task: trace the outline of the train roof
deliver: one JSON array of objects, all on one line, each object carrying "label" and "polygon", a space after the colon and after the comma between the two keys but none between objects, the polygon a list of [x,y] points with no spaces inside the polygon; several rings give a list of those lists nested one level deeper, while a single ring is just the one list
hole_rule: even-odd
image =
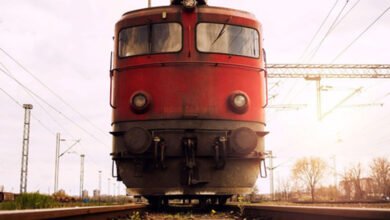
[{"label": "train roof", "polygon": [[[215,14],[224,15],[233,15],[239,17],[256,20],[255,16],[252,13],[245,11],[229,8],[212,6],[206,5],[202,5],[204,6],[200,6],[196,7],[196,9],[195,13]],[[163,12],[161,11],[165,11],[168,13],[175,13],[183,11],[183,7],[179,5],[171,5],[169,6],[164,6],[148,8],[140,9],[127,12],[123,14],[122,19],[126,19],[139,17],[144,16],[153,15]],[[187,13],[191,13],[193,12],[189,12]]]}]

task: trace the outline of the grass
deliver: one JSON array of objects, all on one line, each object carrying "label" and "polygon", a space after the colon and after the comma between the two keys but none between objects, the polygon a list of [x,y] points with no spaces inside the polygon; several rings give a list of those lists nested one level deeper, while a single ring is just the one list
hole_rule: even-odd
[{"label": "grass", "polygon": [[39,194],[40,193],[25,193],[16,197],[15,201],[9,201],[1,203],[0,204],[0,210],[4,210],[25,209],[32,209],[47,208],[51,208],[59,206],[58,202],[55,201],[51,196]]},{"label": "grass", "polygon": [[0,203],[0,210],[10,210],[31,209],[54,208],[72,207],[79,206],[77,207],[90,206],[115,205],[124,204],[128,202],[125,197],[116,199],[110,198],[105,198],[101,201],[92,200],[87,202],[77,201],[61,202],[57,200],[52,196],[48,195],[44,195],[37,193],[24,193],[17,196],[14,201],[8,201]]}]

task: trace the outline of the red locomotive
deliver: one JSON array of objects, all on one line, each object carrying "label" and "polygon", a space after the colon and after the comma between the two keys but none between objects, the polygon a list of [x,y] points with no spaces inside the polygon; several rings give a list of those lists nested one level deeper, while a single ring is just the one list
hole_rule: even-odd
[{"label": "red locomotive", "polygon": [[167,199],[180,197],[195,198],[203,202],[210,199],[222,205],[231,194],[243,194],[251,192],[262,167],[264,156],[265,117],[264,111],[267,101],[265,60],[262,43],[261,25],[252,14],[242,11],[224,8],[208,6],[204,0],[172,0],[170,6],[149,8],[125,13],[115,27],[115,43],[111,75],[111,90],[110,101],[113,111],[112,119],[113,151],[112,156],[117,168],[117,179],[123,181],[128,189],[128,194],[145,196],[151,203],[166,203]]}]

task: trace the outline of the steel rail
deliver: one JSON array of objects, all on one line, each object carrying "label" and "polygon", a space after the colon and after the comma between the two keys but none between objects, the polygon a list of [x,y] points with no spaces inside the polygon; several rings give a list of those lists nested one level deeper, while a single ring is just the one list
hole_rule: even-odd
[{"label": "steel rail", "polygon": [[113,218],[126,217],[137,211],[140,211],[146,208],[146,205],[140,204],[133,204],[129,205],[102,206],[82,207],[64,208],[46,209],[24,210],[0,211],[0,220],[16,220],[27,219],[31,220],[36,219],[91,219],[95,220]]},{"label": "steel rail", "polygon": [[285,219],[292,220],[298,220],[302,219],[309,220],[342,220],[365,219],[375,220],[386,219],[390,219],[390,209],[362,208],[331,207],[319,207],[297,206],[283,206],[261,205],[245,205],[240,208],[244,208],[244,216],[250,219],[254,218],[263,219],[276,219],[281,220]]}]

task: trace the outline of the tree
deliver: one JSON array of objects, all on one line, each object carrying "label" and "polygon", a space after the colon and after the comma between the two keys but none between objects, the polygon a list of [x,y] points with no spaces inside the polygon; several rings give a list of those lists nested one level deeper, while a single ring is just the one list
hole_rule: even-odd
[{"label": "tree", "polygon": [[312,157],[306,158],[305,156],[305,158],[297,160],[293,167],[292,171],[293,177],[301,182],[305,185],[307,186],[310,191],[312,200],[313,202],[315,199],[315,191],[320,181],[323,177],[326,171],[326,162],[320,158],[316,157]]},{"label": "tree", "polygon": [[351,200],[353,198],[351,197],[352,191],[352,181],[351,172],[349,170],[345,170],[343,175],[342,176],[342,180],[340,184],[342,189],[343,189],[345,195],[344,195],[347,200]]},{"label": "tree", "polygon": [[288,200],[290,199],[290,195],[292,186],[291,185],[291,181],[288,179],[282,179],[281,182],[281,190],[283,199],[287,201]]},{"label": "tree", "polygon": [[371,170],[371,177],[373,178],[375,187],[375,193],[386,197],[390,196],[390,161],[386,158],[382,157],[378,157],[373,159],[370,166]]},{"label": "tree", "polygon": [[361,178],[362,172],[362,168],[361,163],[359,163],[353,166],[349,169],[350,177],[354,187],[354,198],[355,200],[359,200],[363,198],[364,196],[364,194],[362,188],[361,182],[362,176]]}]

